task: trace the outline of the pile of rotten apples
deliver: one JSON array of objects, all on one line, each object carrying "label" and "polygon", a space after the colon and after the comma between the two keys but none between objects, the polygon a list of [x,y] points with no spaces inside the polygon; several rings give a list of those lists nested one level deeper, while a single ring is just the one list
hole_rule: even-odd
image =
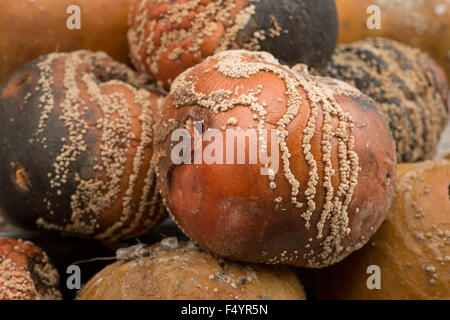
[{"label": "pile of rotten apples", "polygon": [[[340,0],[179,0],[61,1],[51,0],[29,1],[3,0],[0,7],[0,111],[0,209],[6,222],[0,222],[0,299],[51,299],[72,298],[66,269],[75,263],[82,272],[82,289],[76,293],[76,299],[306,299],[450,299],[450,157],[437,160],[439,144],[449,117],[449,94],[446,76],[450,74],[450,3],[445,0],[422,1]],[[66,7],[75,3],[81,11],[81,29],[66,28]],[[367,29],[367,8],[373,4],[380,8],[382,29]],[[228,149],[230,131],[236,144]],[[238,156],[238,145],[245,146],[243,157]],[[370,270],[380,273],[371,283]]]}]

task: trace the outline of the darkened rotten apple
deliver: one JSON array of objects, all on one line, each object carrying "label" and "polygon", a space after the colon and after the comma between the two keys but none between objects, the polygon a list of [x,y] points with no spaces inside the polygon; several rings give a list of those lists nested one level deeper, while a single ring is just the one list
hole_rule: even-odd
[{"label": "darkened rotten apple", "polygon": [[375,38],[361,41],[348,45],[340,45],[333,56],[327,70],[326,75],[346,82],[356,87],[375,101],[378,108],[387,118],[397,146],[397,161],[402,162],[413,162],[433,158],[437,148],[441,134],[449,120],[448,89],[446,76],[439,66],[424,53],[418,50],[388,39]]},{"label": "darkened rotten apple", "polygon": [[169,299],[210,300],[302,300],[307,299],[302,287],[294,272],[285,267],[243,264],[223,260],[215,257],[196,246],[191,242],[178,242],[176,238],[167,238],[152,246],[137,245],[129,248],[118,249],[118,256],[120,260],[106,267],[96,275],[83,287],[78,296],[78,300],[164,300]]},{"label": "darkened rotten apple", "polygon": [[173,80],[186,69],[202,61],[202,59],[215,53],[229,49],[261,50],[270,52],[283,62],[288,64],[305,63],[311,67],[319,69],[323,68],[333,52],[337,41],[337,15],[334,0],[276,0],[179,0],[173,1],[137,0],[132,8],[129,20],[128,38],[131,58],[138,70],[146,71],[162,85],[168,88]]},{"label": "darkened rotten apple", "polygon": [[0,87],[0,184],[2,188],[0,195],[0,206],[12,221],[26,227],[37,226],[70,234],[101,239],[113,239],[137,236],[145,232],[163,218],[165,212],[160,205],[153,168],[150,164],[153,149],[152,142],[153,111],[162,100],[162,94],[150,90],[147,76],[137,74],[125,66],[112,60],[107,54],[77,51],[72,53],[57,53],[44,56],[24,66],[11,75]]},{"label": "darkened rotten apple", "polygon": [[[281,65],[268,52],[228,51],[213,56],[177,77],[166,100],[155,119],[155,164],[162,193],[170,212],[183,230],[203,247],[220,256],[243,261],[292,264],[298,266],[321,267],[333,264],[365,244],[382,222],[391,203],[395,179],[395,145],[387,123],[368,98],[354,88],[338,80],[310,76],[305,69],[293,71]],[[179,162],[178,149],[184,133],[194,137],[190,154]],[[253,133],[256,138],[240,144],[234,141]],[[244,161],[237,159],[238,148],[246,145]],[[259,150],[261,161],[251,163],[250,158],[255,155],[255,150]],[[238,139],[227,140],[230,132],[237,135]],[[209,157],[222,154],[213,161]],[[270,155],[270,164],[263,159]],[[202,161],[199,154],[207,157]],[[228,142],[234,147],[228,149]]]},{"label": "darkened rotten apple", "polygon": [[333,56],[325,75],[347,82],[356,87],[375,101],[378,108],[387,118],[395,140],[397,149],[397,158],[399,162],[414,162],[427,159],[432,159],[435,154],[441,135],[449,119],[449,94],[447,80],[445,74],[439,66],[424,53],[419,50],[388,39],[376,38],[361,41],[348,45],[340,45]]},{"label": "darkened rotten apple", "polygon": [[45,253],[39,248],[31,242],[6,238],[0,238],[0,300],[52,300],[61,299],[61,294],[59,291],[59,276],[57,270],[53,267]]}]

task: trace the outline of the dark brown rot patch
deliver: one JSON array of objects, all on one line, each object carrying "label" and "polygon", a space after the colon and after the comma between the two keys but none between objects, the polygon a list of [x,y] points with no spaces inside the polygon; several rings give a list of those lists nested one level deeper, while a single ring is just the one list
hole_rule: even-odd
[{"label": "dark brown rot patch", "polygon": [[338,33],[337,13],[334,1],[326,0],[307,1],[303,0],[260,0],[255,3],[255,11],[243,29],[238,32],[234,48],[246,48],[252,41],[259,44],[256,49],[272,53],[281,62],[292,66],[298,63],[303,63],[314,69],[319,70],[323,69],[335,49]]}]

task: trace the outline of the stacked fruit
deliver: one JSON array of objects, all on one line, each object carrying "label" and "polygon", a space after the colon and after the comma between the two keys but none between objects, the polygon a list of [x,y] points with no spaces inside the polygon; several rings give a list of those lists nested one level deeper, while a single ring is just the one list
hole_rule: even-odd
[{"label": "stacked fruit", "polygon": [[[78,299],[306,299],[297,273],[314,272],[307,295],[318,298],[366,299],[375,298],[448,299],[450,252],[450,159],[432,161],[449,118],[448,66],[439,65],[423,51],[386,38],[367,38],[367,31],[354,43],[336,46],[339,21],[334,0],[236,0],[118,1],[114,3],[69,1],[88,14],[86,29],[58,31],[37,46],[30,21],[18,19],[11,33],[20,40],[20,55],[9,46],[8,36],[0,38],[2,77],[8,75],[0,86],[0,208],[6,219],[23,229],[0,231],[0,236],[32,239],[43,246],[62,271],[71,263],[60,261],[60,255],[92,261],[105,250],[116,250],[115,262],[97,273],[78,294]],[[0,238],[0,298],[25,299],[59,298],[57,276],[46,255],[30,243]],[[63,1],[29,2],[20,9],[14,0],[0,3],[0,26],[22,9],[37,20],[43,11],[51,13],[41,33],[65,27]],[[382,290],[372,290],[366,283],[368,266],[378,266],[382,272]],[[105,51],[124,62],[121,44],[128,39],[130,66],[114,60]],[[112,14],[108,23],[91,17],[104,5]],[[336,1],[343,20],[351,9],[344,1]],[[95,240],[97,251],[79,254]],[[130,245],[136,237],[152,245]],[[379,1],[355,1],[364,6],[377,5]],[[164,226],[172,236],[158,237]],[[32,58],[36,58],[11,73],[12,69]],[[50,52],[59,44],[64,52]],[[353,24],[345,20],[344,32]]]}]

